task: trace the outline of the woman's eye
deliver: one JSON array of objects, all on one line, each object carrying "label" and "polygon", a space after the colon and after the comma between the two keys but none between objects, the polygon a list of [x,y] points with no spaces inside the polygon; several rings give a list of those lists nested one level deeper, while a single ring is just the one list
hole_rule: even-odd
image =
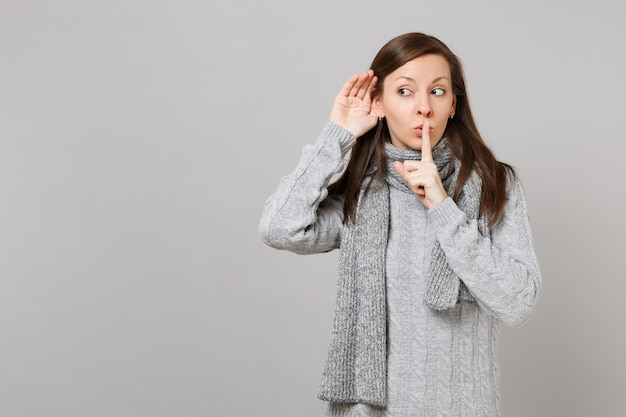
[{"label": "woman's eye", "polygon": [[431,95],[432,94],[436,96],[440,96],[445,94],[445,90],[444,90],[441,88],[435,88],[431,91]]},{"label": "woman's eye", "polygon": [[398,91],[398,93],[402,96],[407,96],[411,94],[413,92],[407,88],[400,88]]}]

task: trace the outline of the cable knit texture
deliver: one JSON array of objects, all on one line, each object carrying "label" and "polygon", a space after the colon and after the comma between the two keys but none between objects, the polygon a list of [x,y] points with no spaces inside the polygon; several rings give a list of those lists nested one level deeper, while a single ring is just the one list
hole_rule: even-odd
[{"label": "cable knit texture", "polygon": [[[407,193],[412,193],[408,186],[392,165],[395,161],[421,160],[421,151],[399,149],[386,142],[387,167],[388,177],[385,183],[369,182],[365,184],[360,196],[355,222],[345,227],[341,243],[337,297],[333,329],[320,389],[320,398],[334,402],[363,403],[380,406],[385,406],[386,352],[385,270],[385,254],[387,246],[389,223],[389,191],[387,183]],[[431,309],[442,310],[451,308],[461,301],[473,301],[472,297],[456,275],[450,268],[439,242],[435,241],[426,280],[425,302]],[[449,194],[453,193],[459,165],[452,161],[447,140],[441,139],[433,150],[433,158]],[[472,219],[478,216],[481,189],[478,176],[474,175],[469,178],[457,205]],[[482,234],[487,232],[485,221],[479,221]]]},{"label": "cable knit texture", "polygon": [[[436,310],[445,310],[453,307],[459,302],[465,301],[472,302],[473,298],[466,287],[450,267],[439,242],[435,240],[428,272],[426,293],[424,297],[427,305]],[[478,219],[477,224],[482,235],[488,235],[487,221],[483,218],[479,218],[480,200],[482,191],[480,177],[473,171],[464,184],[457,203],[458,207],[464,212],[469,219]],[[432,151],[433,160],[437,167],[448,195],[453,195],[460,168],[460,162],[456,160],[451,161],[451,154],[447,140],[443,138],[436,145]],[[393,165],[396,161],[403,162],[407,160],[421,160],[421,151],[398,149],[389,143],[385,143],[385,147],[387,158],[388,183],[404,192],[411,193],[410,189],[402,177],[398,174]]]},{"label": "cable knit texture", "polygon": [[[504,214],[488,234],[481,233],[478,219],[469,217],[450,197],[428,211],[414,196],[390,182],[389,190],[387,242],[382,247],[384,264],[375,266],[383,269],[387,280],[375,290],[386,294],[382,307],[386,315],[386,362],[384,407],[361,403],[353,404],[325,400],[323,409],[325,416],[499,416],[498,372],[496,354],[499,324],[520,325],[527,319],[533,307],[540,284],[540,277],[533,249],[524,195],[519,180],[510,182]],[[357,139],[337,125],[328,124],[314,144],[305,147],[301,160],[293,173],[282,179],[276,192],[267,200],[259,228],[262,239],[270,246],[303,254],[325,252],[339,247],[344,233],[341,197],[328,198],[327,185],[344,167],[346,154]],[[432,250],[437,242],[440,246],[449,267],[466,287],[476,302],[455,304],[452,308],[440,311],[426,306],[427,274],[431,264]],[[363,360],[360,356],[381,355],[380,346],[376,345],[371,349],[354,350],[355,362]],[[364,327],[356,332],[377,334],[381,329]],[[371,369],[349,368],[354,370],[354,375],[345,374],[346,380]],[[345,336],[346,343],[354,343],[356,334]],[[344,289],[338,286],[338,300]]]}]

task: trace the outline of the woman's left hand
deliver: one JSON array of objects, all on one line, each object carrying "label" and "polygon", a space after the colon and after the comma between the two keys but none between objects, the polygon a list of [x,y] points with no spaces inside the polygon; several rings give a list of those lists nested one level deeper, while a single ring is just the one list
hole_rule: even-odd
[{"label": "woman's left hand", "polygon": [[441,180],[437,167],[434,162],[432,156],[432,151],[430,139],[429,125],[428,120],[424,121],[422,141],[422,157],[421,161],[407,160],[402,163],[397,161],[393,164],[399,174],[406,182],[421,203],[429,209],[440,203],[447,198],[447,194]]}]

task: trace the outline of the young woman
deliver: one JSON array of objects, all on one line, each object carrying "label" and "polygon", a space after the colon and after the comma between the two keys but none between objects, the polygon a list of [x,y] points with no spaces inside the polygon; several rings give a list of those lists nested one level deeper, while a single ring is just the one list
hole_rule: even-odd
[{"label": "young woman", "polygon": [[[533,247],[523,189],[511,166],[498,162],[480,137],[471,113],[460,60],[437,38],[418,33],[408,33],[392,39],[378,52],[369,71],[349,78],[334,102],[329,121],[316,142],[306,147],[295,171],[281,180],[277,190],[267,201],[260,224],[260,236],[270,246],[299,253],[320,253],[341,247],[335,319],[319,395],[325,416],[499,416],[498,372],[496,350],[499,324],[519,326],[530,316],[540,285],[540,275]],[[340,178],[332,184],[330,179],[341,173]],[[343,160],[351,152],[347,168]]]}]

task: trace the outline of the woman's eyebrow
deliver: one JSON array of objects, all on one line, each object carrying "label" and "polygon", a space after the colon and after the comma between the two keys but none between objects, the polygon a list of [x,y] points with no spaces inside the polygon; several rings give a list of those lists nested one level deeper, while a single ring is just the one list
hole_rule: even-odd
[{"label": "woman's eyebrow", "polygon": [[[414,79],[409,76],[402,75],[398,77],[397,76],[396,81],[403,79],[413,82],[417,82]],[[443,79],[449,80],[447,76],[441,76],[436,78],[430,83],[435,83]]]}]

